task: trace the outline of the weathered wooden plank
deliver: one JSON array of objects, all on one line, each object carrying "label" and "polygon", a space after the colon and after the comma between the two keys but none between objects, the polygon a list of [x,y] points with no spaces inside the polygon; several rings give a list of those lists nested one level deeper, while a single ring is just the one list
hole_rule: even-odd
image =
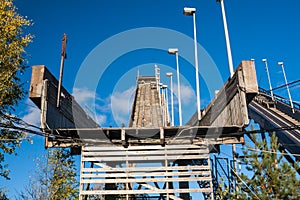
[{"label": "weathered wooden plank", "polygon": [[159,171],[173,171],[177,170],[181,171],[198,170],[209,170],[209,166],[202,166],[198,165],[200,166],[170,166],[166,167],[162,166],[158,167],[136,167],[118,168],[112,168],[108,167],[98,168],[81,168],[82,172],[107,172],[111,173],[116,172],[128,172],[128,173],[132,172],[136,172]]},{"label": "weathered wooden plank", "polygon": [[211,172],[209,171],[196,171],[188,172],[184,171],[186,172],[149,172],[139,173],[141,172],[133,173],[112,173],[90,174],[83,174],[82,173],[81,178],[125,178],[129,176],[130,177],[142,177],[161,176],[190,176],[195,175],[206,176],[210,176]]},{"label": "weathered wooden plank", "polygon": [[119,179],[83,179],[82,178],[81,183],[85,184],[88,183],[102,184],[111,183],[119,183],[117,184],[124,183],[136,183],[153,182],[169,182],[186,181],[195,182],[200,180],[203,181],[210,181],[211,179],[211,177],[182,177],[176,178],[172,177],[170,178],[166,177],[162,178],[158,178],[152,177],[154,178],[137,178]]},{"label": "weathered wooden plank", "polygon": [[254,65],[254,61],[242,61],[236,70],[232,78],[227,81],[212,101],[202,112],[202,119],[198,123],[197,117],[197,113],[194,114],[187,124],[187,125],[214,126],[238,126],[243,127],[249,124],[248,116],[247,105],[254,97],[258,92],[258,86],[256,78],[256,74]]},{"label": "weathered wooden plank", "polygon": [[156,80],[155,76],[138,76],[137,79],[137,84],[133,102],[131,114],[129,123],[129,127],[159,127],[163,126],[162,113],[162,109],[158,99],[160,99],[156,85]]},{"label": "weathered wooden plank", "polygon": [[159,145],[146,145],[142,146],[130,146],[126,148],[122,147],[114,146],[84,146],[83,149],[84,147],[83,151],[90,151],[88,152],[95,151],[128,151],[145,150],[173,150],[180,149],[184,150],[191,149],[198,149],[204,151],[206,150],[206,146],[188,145],[170,145],[163,147]]},{"label": "weathered wooden plank", "polygon": [[82,161],[99,161],[103,162],[116,161],[127,161],[125,160],[132,161],[153,161],[166,160],[164,159],[171,160],[182,160],[201,159],[207,159],[208,157],[208,155],[182,155],[172,156],[166,155],[168,156],[141,156],[127,157],[123,156],[119,157],[115,156],[116,157],[103,157],[99,156],[87,157],[83,158]]},{"label": "weathered wooden plank", "polygon": [[[96,156],[94,157],[101,156],[103,157],[108,156],[148,156],[161,155],[165,155],[166,153],[163,149],[163,151],[159,150],[149,151],[150,150],[144,151],[110,151],[105,151],[105,150],[101,152],[85,152],[85,156]],[[174,151],[167,151],[168,156],[169,155],[173,155],[174,154],[178,155],[199,154],[207,154],[209,153],[207,149],[207,151],[195,150],[176,150]]]}]

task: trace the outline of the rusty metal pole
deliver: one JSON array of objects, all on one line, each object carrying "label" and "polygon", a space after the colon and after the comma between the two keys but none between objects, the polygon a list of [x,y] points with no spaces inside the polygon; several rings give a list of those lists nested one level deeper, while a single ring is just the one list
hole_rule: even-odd
[{"label": "rusty metal pole", "polygon": [[66,57],[66,50],[67,36],[68,35],[64,34],[62,40],[62,50],[61,55],[60,72],[58,86],[57,103],[57,109],[60,105],[61,89],[62,83],[63,71],[64,65],[64,61]]}]

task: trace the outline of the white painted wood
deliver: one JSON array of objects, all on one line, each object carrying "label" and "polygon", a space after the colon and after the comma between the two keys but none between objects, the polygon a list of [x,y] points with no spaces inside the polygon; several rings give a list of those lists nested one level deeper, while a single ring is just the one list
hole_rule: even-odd
[{"label": "white painted wood", "polygon": [[[129,152],[123,151],[112,151],[94,152],[85,152],[85,156],[88,157],[92,157],[92,156],[96,157],[101,156],[101,157],[112,156],[127,156],[125,155],[132,156],[141,156],[141,155],[145,156],[164,155],[166,151],[162,150],[155,150],[153,151],[127,151]],[[178,150],[168,151],[168,155],[173,155],[196,154],[200,155],[202,154],[207,155],[207,153],[202,151],[203,150],[190,150],[184,149],[186,150]]]},{"label": "white painted wood", "polygon": [[95,163],[95,165],[100,165],[104,167],[102,168],[85,168],[81,171],[84,172],[144,172],[151,171],[149,172],[156,171],[161,171],[170,170],[168,171],[181,170],[187,171],[191,170],[195,171],[197,170],[201,171],[205,170],[209,170],[209,166],[181,166],[157,167],[136,167],[118,168],[114,168],[103,165],[105,164],[99,163]]},{"label": "white painted wood", "polygon": [[[97,147],[84,147],[82,153],[82,163],[94,162],[94,168],[84,168],[81,170],[80,185],[91,185],[120,184],[124,186],[125,190],[81,190],[80,196],[101,194],[102,195],[116,194],[125,195],[124,197],[129,198],[131,194],[162,194],[168,199],[181,199],[173,194],[198,192],[199,193],[213,193],[210,165],[202,165],[198,166],[192,165],[189,160],[209,159],[209,152],[206,146],[188,145],[167,145],[164,147],[157,145],[158,146],[131,147],[133,148]],[[205,181],[209,184],[207,188],[201,188],[196,184],[190,184],[190,188],[186,189],[169,189],[169,183],[187,182],[196,183],[199,181]],[[186,160],[190,164],[185,166],[179,166],[170,164],[177,159]],[[135,190],[127,186],[140,183],[143,187],[141,190]],[[154,183],[162,183],[166,184],[166,189],[161,189],[153,186]],[[155,166],[149,166],[145,163],[156,163]]]},{"label": "white painted wood", "polygon": [[96,151],[115,150],[129,150],[127,151],[136,150],[162,150],[166,148],[167,149],[202,149],[207,151],[207,146],[203,145],[204,146],[192,145],[168,145],[165,147],[160,146],[162,145],[144,145],[134,146],[130,146],[127,148],[121,147],[123,146],[117,146],[111,145],[109,146],[85,146],[83,149],[83,151]]},{"label": "white painted wood", "polygon": [[[84,191],[83,190],[82,195],[104,195],[115,194],[119,195],[126,194],[161,194],[165,193],[165,190],[161,189],[155,189],[153,190],[100,190]],[[207,188],[197,188],[192,189],[169,189],[169,192],[172,193],[211,193],[212,191],[211,189]]]},{"label": "white painted wood", "polygon": [[[119,161],[127,161],[125,160],[134,161],[158,161],[163,160],[166,158],[163,156],[145,156],[121,157],[108,157],[94,156],[92,157],[86,157],[81,160],[86,161],[96,161],[100,162]],[[181,160],[201,159],[203,159],[207,158],[207,155],[178,155],[176,156],[167,156],[167,159],[172,161]]]},{"label": "white painted wood", "polygon": [[184,176],[199,175],[203,176],[206,175],[210,175],[211,172],[209,171],[203,171],[189,172],[183,171],[185,172],[152,172],[136,173],[132,173],[128,174],[124,173],[116,173],[110,174],[104,173],[99,174],[92,173],[94,174],[82,174],[81,177],[84,178],[98,178],[113,177],[117,178],[118,177],[128,177],[126,176],[134,177],[138,177],[163,176]]}]

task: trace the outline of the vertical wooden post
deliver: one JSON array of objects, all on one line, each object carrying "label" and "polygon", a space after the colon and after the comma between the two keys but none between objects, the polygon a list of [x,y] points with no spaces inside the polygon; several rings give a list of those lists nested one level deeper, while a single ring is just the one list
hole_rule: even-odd
[{"label": "vertical wooden post", "polygon": [[42,90],[41,103],[41,117],[40,122],[41,122],[40,126],[43,131],[46,127],[46,121],[47,105],[47,101],[48,85],[48,79],[45,79],[43,82]]},{"label": "vertical wooden post", "polygon": [[122,145],[125,146],[126,144],[126,133],[124,128],[122,128],[121,133],[121,137]]},{"label": "vertical wooden post", "polygon": [[164,132],[164,128],[162,127],[160,127],[160,142],[162,146],[165,146],[165,141]]},{"label": "vertical wooden post", "polygon": [[[167,156],[168,158],[167,153],[168,155],[167,149],[168,148],[164,147],[165,159],[165,166],[166,170],[165,171],[166,175],[168,174],[168,159]],[[169,194],[169,190],[168,192],[169,188],[169,183],[170,182],[166,181],[166,196],[167,200],[168,200],[170,199]],[[169,180],[169,176],[166,176],[167,180],[168,178]]]},{"label": "vertical wooden post", "polygon": [[[41,101],[41,111],[40,122],[40,126],[43,132],[47,127],[46,123],[47,113],[47,102],[48,86],[48,79],[45,79],[43,82],[42,88]],[[48,133],[46,133],[45,136],[45,148],[49,147],[48,146]]]},{"label": "vertical wooden post", "polygon": [[81,154],[80,169],[80,181],[79,185],[80,183],[79,188],[79,200],[83,200],[84,195],[83,197],[82,193],[84,189],[84,183],[82,183],[82,179],[84,178],[82,178],[84,166],[84,161],[83,156],[84,158],[83,150],[84,152],[84,146],[82,146],[81,149]]}]

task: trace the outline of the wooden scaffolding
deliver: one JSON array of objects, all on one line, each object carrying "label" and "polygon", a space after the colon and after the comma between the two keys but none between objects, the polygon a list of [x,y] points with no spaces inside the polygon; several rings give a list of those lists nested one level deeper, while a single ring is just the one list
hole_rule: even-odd
[{"label": "wooden scaffolding", "polygon": [[80,199],[91,199],[95,198],[112,199],[190,199],[190,195],[200,193],[204,195],[206,199],[213,199],[213,190],[209,152],[208,147],[195,145],[174,145],[158,146],[160,145],[144,146],[130,146],[126,148],[121,146],[88,146],[82,147],[81,160],[80,185]]}]

